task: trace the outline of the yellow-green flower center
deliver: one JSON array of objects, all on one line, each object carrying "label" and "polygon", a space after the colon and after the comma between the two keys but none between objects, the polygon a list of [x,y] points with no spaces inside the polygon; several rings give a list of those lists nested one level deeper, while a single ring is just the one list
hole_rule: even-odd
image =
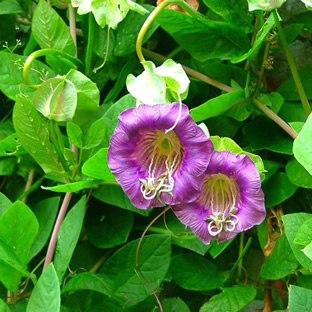
[{"label": "yellow-green flower center", "polygon": [[235,180],[222,173],[217,174],[208,176],[205,179],[202,191],[198,201],[203,207],[209,207],[212,213],[204,220],[209,221],[208,226],[208,231],[210,235],[215,236],[221,235],[222,230],[229,232],[233,231],[240,220],[235,214],[237,211],[237,205],[239,201],[239,188]]},{"label": "yellow-green flower center", "polygon": [[160,195],[163,191],[171,195],[174,188],[174,180],[172,176],[182,161],[184,150],[179,140],[174,131],[165,132],[158,130],[143,134],[142,138],[138,144],[138,148],[143,158],[142,168],[148,171],[148,175],[145,179],[140,179],[141,185],[141,191],[145,199],[149,200],[157,197],[160,201]]}]

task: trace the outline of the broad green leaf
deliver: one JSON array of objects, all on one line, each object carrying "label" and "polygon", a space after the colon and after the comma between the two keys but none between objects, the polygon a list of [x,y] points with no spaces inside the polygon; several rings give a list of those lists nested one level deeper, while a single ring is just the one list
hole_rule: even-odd
[{"label": "broad green leaf", "polygon": [[35,10],[32,20],[32,31],[35,38],[41,48],[53,48],[64,52],[73,56],[75,55],[76,49],[71,35],[68,27],[62,19],[52,7],[44,0],[40,0]]},{"label": "broad green leaf", "polygon": [[311,242],[302,250],[305,255],[312,261],[312,242]]},{"label": "broad green leaf", "polygon": [[[191,311],[184,301],[179,298],[167,298],[161,301],[164,312],[189,312]],[[159,307],[157,307],[155,311],[156,312],[160,312]]]},{"label": "broad green leaf", "polygon": [[150,214],[151,210],[145,210],[139,209],[133,206],[126,194],[122,191],[121,187],[117,186],[108,185],[104,185],[93,191],[92,196],[105,203],[121,208],[135,212],[142,215],[146,216]]},{"label": "broad green leaf", "polygon": [[126,211],[122,211],[118,208],[112,206],[104,205],[95,210],[96,209],[89,209],[87,214],[85,227],[87,235],[89,240],[95,247],[100,248],[111,248],[126,242],[132,228],[133,222],[133,213]]},{"label": "broad green leaf", "polygon": [[287,163],[286,168],[286,172],[289,179],[294,185],[301,187],[308,188],[312,188],[312,175],[308,173],[305,169],[296,159],[293,159]]},{"label": "broad green leaf", "polygon": [[227,111],[235,105],[239,105],[244,102],[245,98],[245,92],[242,90],[237,90],[211,99],[204,103],[190,110],[190,114],[196,122],[199,122],[209,118],[217,116],[222,114]]},{"label": "broad green leaf", "polygon": [[221,243],[218,243],[216,240],[212,240],[210,244],[211,244],[211,248],[209,249],[209,253],[214,259],[222,253],[231,243],[234,239],[234,238]]},{"label": "broad green leaf", "polygon": [[85,196],[83,196],[68,213],[63,221],[58,234],[57,243],[55,251],[54,262],[55,269],[58,279],[61,285],[65,272],[66,272],[71,259],[73,253],[79,238],[82,226],[85,213]]},{"label": "broad green leaf", "polygon": [[79,148],[82,148],[83,144],[82,140],[82,136],[83,134],[81,129],[76,123],[72,122],[67,122],[66,127],[66,131],[70,142]]},{"label": "broad green leaf", "polygon": [[[0,90],[8,97],[12,100],[16,100],[19,94],[22,94],[32,96],[34,90],[28,87],[24,84],[24,80],[22,75],[22,71],[23,65],[26,59],[26,56],[0,51],[0,70],[1,74],[0,85]],[[29,72],[29,80],[33,83],[42,83],[42,79],[46,79],[55,76],[53,70],[39,61],[38,60],[34,60],[31,65]]]},{"label": "broad green leaf", "polygon": [[291,183],[286,174],[281,172],[278,172],[266,182],[263,186],[263,190],[265,194],[265,203],[266,207],[272,207],[277,205],[283,202],[292,196],[296,191],[298,187]]},{"label": "broad green leaf", "polygon": [[243,132],[247,141],[248,141],[251,151],[258,151],[264,149],[283,154],[292,155],[292,149],[293,141],[289,135],[285,133],[282,129],[271,120],[264,116],[258,116],[246,124],[243,128]]},{"label": "broad green leaf", "polygon": [[13,174],[14,174],[15,170],[16,170],[17,160],[15,157],[9,157],[1,159],[0,160],[0,176],[9,176]]},{"label": "broad green leaf", "polygon": [[30,250],[30,254],[29,259],[31,259],[39,253],[43,248],[46,244],[50,236],[55,220],[58,209],[60,198],[58,197],[50,197],[44,199],[40,201],[34,206],[33,211],[38,221],[39,225],[39,229],[38,234],[35,238]]},{"label": "broad green leaf", "polygon": [[[300,101],[300,97],[293,79],[292,76],[291,77],[287,79],[279,86],[278,91],[285,99],[285,100],[292,101]],[[312,82],[312,65],[308,65],[304,67],[298,72],[302,82],[303,87],[306,93],[307,98],[312,101],[312,91],[310,87]],[[302,106],[301,109],[303,110]]]},{"label": "broad green leaf", "polygon": [[47,312],[56,312],[60,311],[60,290],[59,283],[56,272],[54,268],[53,264],[50,264],[42,274],[39,279],[34,289],[33,290],[28,302],[26,312],[44,311]]},{"label": "broad green leaf", "polygon": [[[117,44],[114,47],[114,55],[118,56],[122,56],[130,54],[136,50],[136,41],[139,31],[143,25],[148,15],[143,15],[133,11],[130,11],[127,15],[125,19],[119,24],[115,32],[116,36],[116,40]],[[158,27],[159,25],[155,20],[149,27],[144,37],[143,43],[145,43],[152,35]],[[147,4],[146,4],[141,5],[150,12],[155,8]]]},{"label": "broad green leaf", "polygon": [[297,137],[294,142],[293,149],[294,155],[297,160],[306,170],[311,176],[312,174],[312,135],[311,137],[312,129],[312,115],[311,113],[305,124]]},{"label": "broad green leaf", "polygon": [[15,133],[11,135],[0,141],[0,157],[7,156],[17,156],[22,155],[27,153],[23,147],[21,145],[18,139],[16,134]]},{"label": "broad green leaf", "polygon": [[1,215],[12,205],[12,203],[4,194],[0,192],[0,217],[1,219]]},{"label": "broad green leaf", "polygon": [[247,34],[253,30],[252,23],[252,17],[248,13],[248,8],[246,0],[225,0],[221,1],[217,0],[204,0],[204,2],[212,11],[221,16],[227,21],[234,24],[243,29]]},{"label": "broad green leaf", "polygon": [[107,164],[107,153],[108,149],[107,148],[103,148],[100,150],[83,164],[82,169],[82,173],[86,175],[87,176],[97,179],[113,182],[117,183],[116,182],[115,178],[111,172]]},{"label": "broad green leaf", "polygon": [[304,247],[308,245],[312,240],[312,219],[308,219],[308,220],[304,222],[297,232],[295,237],[294,239],[294,243],[304,246]]},{"label": "broad green leaf", "polygon": [[305,268],[311,270],[312,270],[312,262],[302,251],[302,245],[300,245],[294,242],[294,240],[298,231],[305,221],[310,220],[312,216],[311,214],[303,213],[293,213],[295,214],[290,214],[284,215],[282,220],[283,220],[285,231],[286,236],[292,250],[299,263]]},{"label": "broad green leaf", "polygon": [[0,239],[0,280],[8,290],[16,292],[22,276],[29,277],[33,279],[35,278],[33,274],[29,273],[21,263],[16,254],[12,246],[7,245],[5,242]]},{"label": "broad green leaf", "polygon": [[267,160],[263,160],[264,165],[266,172],[266,177],[265,175],[266,180],[267,180],[273,176],[279,169],[280,168],[284,167],[283,166],[282,164],[274,161]]},{"label": "broad green leaf", "polygon": [[242,61],[248,58],[253,58],[253,56],[257,50],[261,45],[267,35],[271,30],[275,24],[273,15],[272,13],[262,26],[258,32],[256,36],[255,41],[252,46],[252,47],[249,51],[242,55],[231,60],[233,63],[237,63]]},{"label": "broad green leaf", "polygon": [[52,78],[44,82],[36,91],[32,99],[32,102],[35,108],[46,117],[49,119],[57,121],[69,121],[73,119],[77,106],[77,91],[73,83],[63,77],[59,77],[55,78]]},{"label": "broad green leaf", "polygon": [[30,248],[37,234],[39,229],[39,225],[36,217],[29,207],[22,202],[17,201],[13,204],[1,215],[0,220],[0,239],[13,249],[15,253],[21,264],[25,267],[28,262],[29,258]]},{"label": "broad green leaf", "polygon": [[120,99],[109,108],[104,115],[104,119],[110,121],[107,125],[106,139],[107,141],[108,142],[113,133],[116,126],[117,126],[119,114],[125,110],[131,107],[135,107],[136,105],[136,99],[129,94]]},{"label": "broad green leaf", "polygon": [[186,253],[173,257],[171,261],[170,272],[175,282],[181,287],[185,289],[197,291],[204,291],[221,288],[223,286],[224,276],[223,272],[217,270],[216,266],[205,258],[199,255],[193,254],[188,254]]},{"label": "broad green leaf", "polygon": [[1,299],[0,300],[0,311],[3,312],[11,312],[11,311],[7,304]]},{"label": "broad green leaf", "polygon": [[290,122],[302,122],[304,123],[306,121],[307,117],[302,107],[302,106],[301,102],[290,102],[286,101],[283,105],[278,113],[278,114],[282,119],[290,124],[292,123]]},{"label": "broad green leaf", "polygon": [[93,123],[89,129],[86,140],[84,148],[86,149],[90,149],[99,146],[103,141],[105,136],[106,130],[105,123],[103,119],[99,119]]},{"label": "broad green leaf", "polygon": [[62,184],[54,186],[48,187],[41,186],[42,189],[55,192],[77,192],[84,189],[95,187],[102,182],[104,181],[100,180],[82,180],[84,181],[80,181],[66,184]]},{"label": "broad green leaf", "polygon": [[89,117],[91,113],[95,113],[98,110],[100,97],[99,91],[97,85],[93,82],[87,77],[77,70],[71,69],[66,75],[66,79],[72,82],[75,86],[78,98],[77,99],[77,108],[74,119],[75,122],[80,125],[88,121],[89,121]]},{"label": "broad green leaf", "polygon": [[297,269],[298,263],[292,250],[291,249],[289,244],[284,233],[278,238],[273,250],[270,254],[266,261],[263,265],[260,273],[262,278],[269,280],[275,280],[280,279],[291,274]]},{"label": "broad green leaf", "polygon": [[312,310],[312,290],[299,287],[294,285],[290,285],[289,290],[289,294],[288,309],[290,312],[297,311],[304,312],[308,312]]},{"label": "broad green leaf", "polygon": [[30,101],[22,97],[18,97],[13,110],[13,122],[19,140],[28,153],[33,157],[47,174],[50,174],[58,180],[63,180],[60,174],[63,170],[63,169],[54,146],[50,140],[49,124],[37,111],[33,106]]},{"label": "broad green leaf", "polygon": [[5,0],[0,2],[0,15],[11,14],[17,14],[22,13],[24,12],[19,3],[17,0]]},{"label": "broad green leaf", "polygon": [[239,286],[235,287],[229,288],[224,288],[221,294],[212,296],[207,303],[206,303],[200,308],[200,312],[213,312],[226,311],[237,312],[239,311],[248,304],[253,301],[256,296],[256,289],[249,286]]},{"label": "broad green leaf", "polygon": [[[86,273],[78,274],[71,279],[65,286],[64,292],[87,289],[101,292],[119,301],[123,304],[134,301],[138,302],[143,300],[148,297],[151,293],[144,280],[140,278],[135,269],[137,244],[139,240],[136,240],[129,243],[117,251],[106,261],[101,269],[100,274],[94,274]],[[166,235],[147,235],[144,239],[140,248],[139,255],[139,264],[140,270],[153,288],[157,289],[165,277],[169,267],[171,254],[170,241],[170,237]],[[83,282],[83,274],[89,279],[89,282]],[[127,294],[126,298],[123,294]]]},{"label": "broad green leaf", "polygon": [[195,252],[203,256],[204,256],[211,247],[211,245],[206,245],[202,243],[202,241],[197,238],[191,231],[189,227],[186,228],[177,218],[173,212],[170,209],[165,216],[165,222],[161,218],[153,227],[155,232],[164,234],[171,235],[171,240],[172,244]]},{"label": "broad green leaf", "polygon": [[200,20],[194,18],[188,15],[172,10],[164,10],[157,16],[157,20],[162,28],[163,28],[188,52],[196,59],[202,62],[209,59],[218,58],[222,60],[228,60],[243,55],[250,47],[249,39],[246,34],[240,29],[232,24],[225,22],[211,21],[202,19]]}]

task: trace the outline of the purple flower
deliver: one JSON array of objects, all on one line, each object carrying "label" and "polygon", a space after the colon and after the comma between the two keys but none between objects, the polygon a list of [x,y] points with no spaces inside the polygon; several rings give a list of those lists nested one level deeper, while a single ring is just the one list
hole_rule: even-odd
[{"label": "purple flower", "polygon": [[[202,129],[197,126],[189,114],[187,106],[177,103],[167,104],[147,105],[143,104],[135,108],[130,108],[121,113],[119,117],[119,122],[111,138],[108,153],[108,165],[116,179],[130,199],[134,206],[143,209],[160,206],[185,203],[194,201],[199,195],[204,179],[204,173],[207,168],[213,149],[213,145]],[[179,116],[178,122],[176,124],[177,116]]]},{"label": "purple flower", "polygon": [[209,244],[214,237],[220,242],[225,241],[233,237],[238,233],[247,230],[263,221],[265,217],[264,195],[261,189],[261,183],[259,173],[252,160],[246,155],[239,155],[226,151],[219,152],[214,151],[207,169],[205,175],[204,183],[200,195],[197,200],[191,203],[180,204],[172,207],[175,214],[182,223],[190,227],[194,234],[206,244]]}]

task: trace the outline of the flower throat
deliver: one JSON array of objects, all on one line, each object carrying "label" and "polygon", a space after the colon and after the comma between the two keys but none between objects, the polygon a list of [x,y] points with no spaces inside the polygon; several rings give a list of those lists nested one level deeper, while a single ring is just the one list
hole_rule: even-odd
[{"label": "flower throat", "polygon": [[145,199],[150,200],[156,197],[162,203],[160,196],[162,192],[167,193],[173,196],[172,192],[174,188],[174,180],[172,176],[173,174],[181,163],[184,151],[176,134],[172,131],[166,132],[158,130],[156,131],[150,132],[144,135],[139,145],[142,149],[142,156],[145,157],[143,164],[148,170],[148,176],[144,179],[140,178],[141,186],[140,190]]},{"label": "flower throat", "polygon": [[226,232],[232,232],[235,228],[239,221],[239,219],[235,214],[237,211],[237,206],[239,199],[239,189],[235,181],[224,174],[220,173],[214,175],[208,176],[205,180],[203,188],[204,192],[200,195],[199,201],[207,207],[210,207],[212,214],[204,220],[209,221],[208,226],[208,231],[211,236],[216,236],[221,235],[222,229]]}]

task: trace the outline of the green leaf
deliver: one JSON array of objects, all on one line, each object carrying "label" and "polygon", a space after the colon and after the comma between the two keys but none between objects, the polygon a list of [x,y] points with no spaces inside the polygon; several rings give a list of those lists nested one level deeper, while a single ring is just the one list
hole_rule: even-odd
[{"label": "green leaf", "polygon": [[17,156],[22,155],[27,153],[23,147],[21,145],[18,139],[16,134],[15,133],[11,135],[0,141],[0,157],[7,156]]},{"label": "green leaf", "polygon": [[138,213],[139,214],[146,216],[150,214],[151,210],[145,210],[139,209],[135,207],[131,204],[130,200],[127,196],[122,190],[121,187],[117,186],[108,185],[104,185],[99,188],[94,190],[92,194],[92,196],[93,196],[103,202],[121,208]]},{"label": "green leaf", "polygon": [[50,236],[55,220],[58,209],[60,198],[58,197],[50,197],[40,201],[34,206],[33,211],[38,221],[39,225],[39,230],[38,234],[35,238],[30,250],[30,254],[29,259],[31,259],[39,253],[43,248],[46,244]]},{"label": "green leaf", "polygon": [[89,117],[91,113],[97,112],[99,105],[100,96],[99,91],[97,85],[93,82],[87,77],[77,70],[71,69],[66,75],[66,79],[73,83],[76,89],[77,95],[77,107],[76,112],[74,118],[74,122],[80,125],[88,121],[89,121]]},{"label": "green leaf", "polygon": [[204,291],[221,288],[223,286],[224,276],[223,272],[217,270],[216,266],[205,258],[201,256],[194,254],[181,254],[173,257],[171,261],[170,272],[175,282],[181,287],[185,289],[197,291]]},{"label": "green leaf", "polygon": [[280,279],[293,273],[297,267],[298,263],[292,250],[291,249],[289,244],[284,233],[278,238],[273,250],[270,254],[266,261],[263,265],[260,273],[262,278],[269,280],[275,280]]},{"label": "green leaf", "polygon": [[64,52],[73,56],[75,55],[76,49],[71,35],[68,27],[62,19],[50,5],[44,0],[40,0],[35,10],[32,20],[32,31],[35,38],[41,48],[53,48]]},{"label": "green leaf", "polygon": [[50,264],[42,274],[39,279],[34,289],[33,290],[28,302],[26,312],[42,311],[49,312],[56,312],[60,311],[60,292],[59,283],[56,272],[54,268],[53,264]]},{"label": "green leaf", "polygon": [[248,2],[249,7],[249,11],[257,10],[270,11],[277,8],[281,7],[282,5],[286,0],[275,0],[277,1],[264,0],[258,1],[260,0],[247,0]]},{"label": "green leaf", "polygon": [[4,194],[0,192],[0,217],[1,219],[1,215],[12,205],[12,203]]},{"label": "green leaf", "polygon": [[19,3],[17,0],[6,0],[0,2],[0,15],[11,14],[15,14],[24,13],[24,12]]},{"label": "green leaf", "polygon": [[100,150],[94,155],[85,162],[82,167],[82,173],[93,178],[107,181],[116,182],[115,178],[111,172],[107,164],[107,154],[108,148],[103,148]]},{"label": "green leaf", "polygon": [[32,99],[32,103],[36,109],[49,119],[57,121],[68,121],[73,119],[77,106],[77,92],[75,87],[73,83],[63,77],[59,77],[55,78],[52,78],[42,83],[35,93]]},{"label": "green leaf", "polygon": [[63,170],[63,169],[54,146],[50,140],[49,125],[47,121],[42,117],[28,100],[23,97],[18,97],[13,110],[13,122],[19,140],[30,155],[35,159],[45,172],[50,174],[58,180],[64,180],[60,174]]},{"label": "green leaf", "polygon": [[0,300],[0,311],[3,312],[11,312],[11,311],[7,304],[1,299]]},{"label": "green leaf", "polygon": [[311,176],[312,174],[312,139],[311,135],[312,131],[312,115],[311,113],[295,141],[294,142],[293,149],[294,155],[297,160],[307,171]]},{"label": "green leaf", "polygon": [[233,91],[229,93],[221,95],[212,99],[211,99],[204,103],[190,110],[190,114],[196,122],[199,122],[209,118],[221,115],[235,105],[239,105],[239,102],[243,102],[245,99],[245,92],[242,90],[236,90],[238,91]]},{"label": "green leaf", "polygon": [[264,116],[258,116],[246,124],[243,128],[243,132],[245,137],[249,144],[252,151],[258,151],[264,149],[283,154],[292,155],[292,149],[293,141],[289,135],[284,132],[281,128],[268,118]]},{"label": "green leaf", "polygon": [[61,285],[65,272],[66,272],[71,259],[73,253],[79,238],[82,226],[85,213],[85,196],[83,196],[68,213],[63,221],[58,234],[57,242],[54,259],[54,263],[55,269],[58,279]]},{"label": "green leaf", "polygon": [[172,10],[164,10],[157,16],[157,20],[162,28],[163,28],[188,52],[196,59],[202,62],[210,59],[217,58],[223,60],[228,60],[240,56],[246,52],[250,47],[249,39],[245,33],[237,27],[229,23],[205,20],[198,20],[188,15]]},{"label": "green leaf", "polygon": [[86,140],[85,146],[84,148],[86,149],[90,149],[99,146],[103,141],[105,136],[106,130],[105,123],[103,119],[99,119],[93,123],[89,129],[88,134]]},{"label": "green leaf", "polygon": [[82,136],[83,134],[81,129],[78,125],[73,122],[67,122],[66,127],[66,131],[69,139],[72,144],[79,148],[82,148],[83,144],[82,140]]},{"label": "green leaf", "polygon": [[[279,86],[278,91],[287,101],[300,101],[300,97],[293,79],[292,76],[291,77],[287,79]],[[312,91],[310,87],[312,82],[312,64],[305,66],[298,72],[302,82],[303,87],[305,91],[306,95],[309,100],[312,100]],[[303,111],[302,105],[301,107],[302,111]]]},{"label": "green leaf", "polygon": [[101,207],[97,210],[91,208],[88,212],[86,220],[86,232],[89,240],[95,247],[100,248],[111,248],[126,242],[132,228],[133,222],[133,212],[123,211],[115,207],[106,205]]},{"label": "green leaf", "polygon": [[286,168],[286,173],[290,181],[295,185],[301,187],[308,188],[312,188],[312,175],[309,174],[305,169],[296,159],[293,159],[287,163]]},{"label": "green leaf", "polygon": [[35,215],[28,206],[23,203],[18,201],[13,204],[1,215],[0,220],[0,239],[13,249],[21,264],[25,267],[28,262],[29,258],[30,248],[38,232],[39,226],[38,222]]},{"label": "green leaf", "polygon": [[72,183],[62,184],[54,186],[49,187],[41,186],[42,189],[51,191],[56,192],[77,192],[84,189],[95,187],[103,181],[101,180],[84,180],[82,181],[74,182]]},{"label": "green leaf", "polygon": [[14,157],[6,157],[8,158],[0,159],[0,176],[9,176],[13,174],[15,172],[17,163],[17,159]]},{"label": "green leaf", "polygon": [[212,240],[210,244],[211,244],[211,248],[209,249],[209,253],[214,259],[218,256],[231,244],[234,239],[234,238],[221,243],[218,243],[216,240]]},{"label": "green leaf", "polygon": [[[114,253],[104,264],[100,274],[94,274],[86,273],[78,274],[69,281],[64,288],[64,292],[86,289],[97,291],[105,294],[119,301],[123,304],[134,301],[139,302],[150,296],[150,290],[147,286],[144,280],[141,279],[135,269],[137,243],[138,244],[139,239],[129,243]],[[143,241],[139,253],[139,262],[140,270],[153,288],[157,289],[165,277],[170,263],[171,248],[170,247],[170,237],[166,235],[147,235]],[[83,282],[87,275],[88,282]],[[127,294],[126,298],[123,294]]]},{"label": "green leaf", "polygon": [[294,285],[290,285],[289,292],[288,311],[293,311],[308,312],[312,310],[312,290],[299,287]]},{"label": "green leaf", "polygon": [[[163,300],[162,299],[162,303],[163,311],[168,312],[189,312],[191,311],[184,301],[179,298],[167,298]],[[155,311],[156,312],[160,312],[159,307],[157,307]]]},{"label": "green leaf", "polygon": [[285,173],[279,172],[278,172],[266,182],[263,186],[263,190],[265,194],[265,203],[266,207],[272,207],[277,205],[283,202],[292,196],[296,191],[298,187],[291,183],[289,179]]},{"label": "green leaf", "polygon": [[128,108],[135,107],[136,105],[136,99],[129,94],[120,99],[109,108],[104,115],[104,120],[108,120],[109,121],[107,124],[106,141],[109,142],[110,137],[111,137],[118,122],[118,118],[119,114]]},{"label": "green leaf", "polygon": [[303,253],[312,261],[312,242],[311,242],[303,249]]},{"label": "green leaf", "polygon": [[236,286],[238,287],[227,288],[223,288],[223,292],[210,298],[208,302],[203,305],[200,309],[200,312],[213,312],[226,311],[237,312],[239,311],[248,304],[253,301],[256,296],[257,291],[253,288],[248,286]]},{"label": "green leaf", "polygon": [[[116,41],[117,43],[114,47],[114,55],[119,56],[123,56],[132,53],[136,50],[136,39],[139,33],[139,31],[143,25],[148,15],[143,15],[133,11],[130,11],[127,15],[125,19],[119,24],[115,32],[116,36]],[[149,39],[158,27],[159,25],[155,20],[149,27],[144,37],[143,44]],[[154,6],[146,4],[141,5],[150,12],[154,9]]]},{"label": "green leaf", "polygon": [[312,241],[312,233],[311,229],[312,223],[312,219],[308,219],[308,220],[304,222],[297,232],[293,242],[301,245],[305,247],[306,246]]},{"label": "green leaf", "polygon": [[238,63],[248,58],[254,59],[253,58],[256,53],[255,53],[261,45],[267,35],[271,30],[275,24],[273,15],[272,13],[262,26],[258,32],[256,36],[255,41],[252,46],[252,47],[249,51],[242,55],[238,57],[231,59],[232,63]]},{"label": "green leaf", "polygon": [[252,22],[252,17],[248,13],[248,8],[246,0],[225,0],[221,1],[217,0],[204,0],[204,2],[212,11],[221,16],[227,21],[234,24],[242,29],[247,33],[251,32],[253,31]]},{"label": "green leaf", "polygon": [[289,123],[294,122],[302,122],[304,123],[306,121],[307,117],[303,109],[302,110],[302,106],[301,102],[287,102],[286,100],[278,113],[279,116],[285,121]]},{"label": "green leaf", "polygon": [[311,214],[303,213],[294,213],[292,214],[284,215],[282,219],[284,224],[285,232],[287,239],[294,254],[299,263],[305,268],[312,270],[312,262],[302,251],[302,246],[294,242],[295,237],[298,231],[305,221],[310,220],[312,216]]},{"label": "green leaf", "polygon": [[[32,96],[34,90],[28,87],[24,84],[24,80],[22,75],[22,71],[23,65],[26,59],[26,56],[0,51],[0,70],[1,74],[0,85],[0,90],[8,97],[12,100],[16,100],[18,95],[21,94]],[[46,79],[55,76],[55,74],[52,69],[37,60],[34,60],[31,65],[28,76],[30,81],[35,84],[42,83],[42,79]]]}]

